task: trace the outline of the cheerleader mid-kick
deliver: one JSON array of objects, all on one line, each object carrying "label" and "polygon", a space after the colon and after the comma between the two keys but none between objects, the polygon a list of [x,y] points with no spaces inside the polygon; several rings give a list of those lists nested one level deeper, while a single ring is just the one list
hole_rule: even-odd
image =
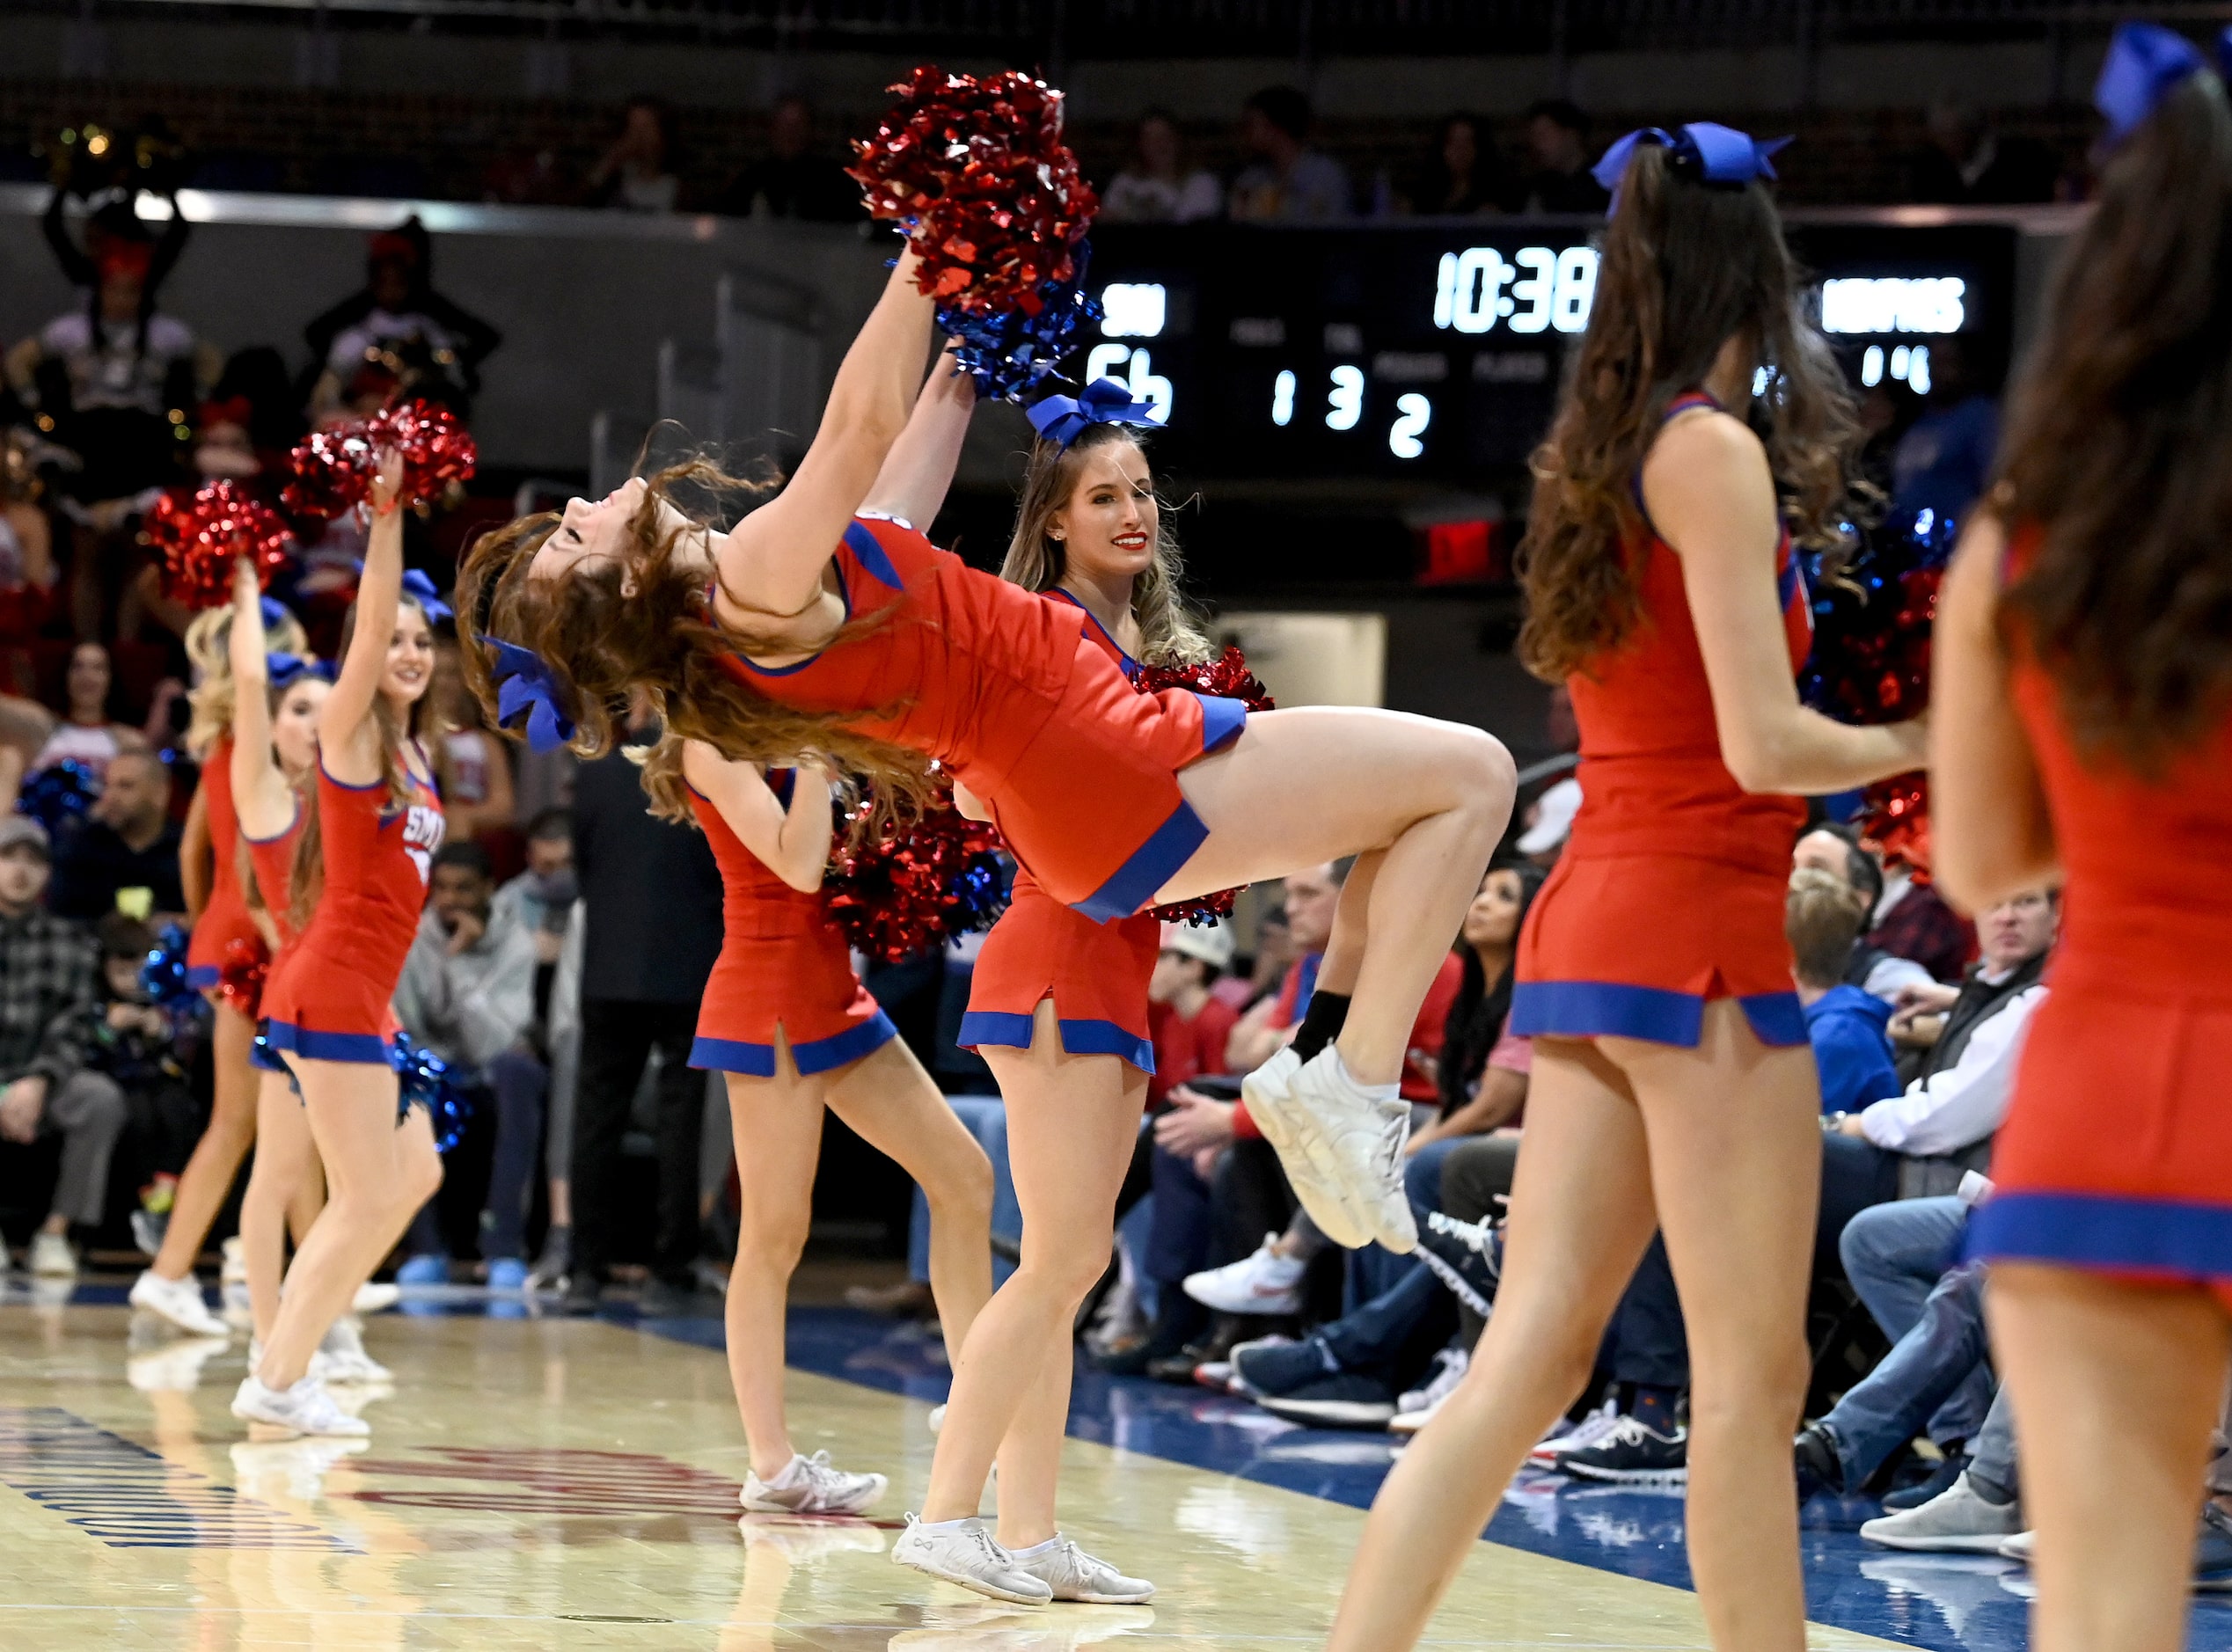
[{"label": "cheerleader mid-kick", "polygon": [[307,1122],[327,1178],[330,1198],[296,1254],[260,1363],[243,1381],[231,1407],[237,1417],[296,1433],[364,1435],[368,1425],[341,1411],[308,1367],[320,1342],[362,1283],[442,1181],[430,1120],[416,1107],[398,1121],[399,1078],[389,1060],[390,1003],[423,906],[428,864],[443,837],[443,817],[421,735],[421,713],[434,662],[429,615],[402,593],[400,457],[383,453],[372,494],[373,523],[348,638],[336,682],[318,713],[318,764],[291,871],[290,916],[300,932],[282,969],[263,995],[267,1041],[287,1063],[303,1095]]}]

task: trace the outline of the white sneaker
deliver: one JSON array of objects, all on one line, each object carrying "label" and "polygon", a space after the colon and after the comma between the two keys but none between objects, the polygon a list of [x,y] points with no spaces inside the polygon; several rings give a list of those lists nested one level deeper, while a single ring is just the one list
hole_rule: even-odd
[{"label": "white sneaker", "polygon": [[1044,1583],[1052,1590],[1052,1599],[1095,1604],[1130,1604],[1144,1603],[1154,1597],[1155,1586],[1146,1580],[1127,1577],[1059,1535],[1029,1549],[1009,1552],[1014,1566]]},{"label": "white sneaker", "polygon": [[1319,1175],[1330,1183],[1343,1209],[1384,1247],[1401,1255],[1416,1248],[1416,1229],[1403,1179],[1405,1149],[1410,1128],[1410,1107],[1398,1097],[1382,1101],[1365,1093],[1346,1073],[1336,1047],[1330,1045],[1293,1072],[1277,1105],[1286,1107],[1286,1122]]},{"label": "white sneaker", "polygon": [[2002,1557],[2018,1561],[2027,1566],[2034,1563],[2036,1535],[2035,1531],[2022,1531],[2001,1542],[1996,1552]]},{"label": "white sneaker", "polygon": [[236,1442],[228,1450],[238,1491],[267,1500],[282,1499],[300,1502],[311,1502],[324,1495],[323,1474],[345,1458],[368,1450],[369,1441],[361,1437],[309,1436],[286,1440]]},{"label": "white sneaker", "polygon": [[196,1280],[191,1274],[179,1280],[167,1280],[150,1269],[140,1273],[128,1297],[131,1306],[156,1315],[191,1335],[223,1339],[229,1337],[229,1327],[209,1308]]},{"label": "white sneaker", "polygon": [[321,1380],[340,1384],[385,1384],[393,1382],[392,1371],[370,1356],[362,1346],[360,1326],[354,1317],[345,1316],[336,1320],[322,1341],[317,1357],[324,1361]]},{"label": "white sneaker", "polygon": [[[332,1362],[323,1348],[313,1352],[308,1363],[305,1374],[309,1378],[322,1383],[334,1378]],[[252,1374],[260,1368],[263,1352],[263,1343],[252,1334],[246,1358],[247,1370]]]},{"label": "white sneaker", "polygon": [[368,1437],[370,1424],[340,1410],[320,1381],[308,1375],[285,1389],[271,1389],[252,1373],[244,1378],[230,1407],[236,1417],[297,1435]]},{"label": "white sneaker", "polygon": [[1307,1267],[1304,1261],[1280,1254],[1276,1248],[1281,1235],[1270,1232],[1252,1255],[1229,1265],[1189,1275],[1182,1281],[1186,1296],[1213,1311],[1232,1314],[1269,1316],[1299,1313],[1302,1305],[1301,1285]]},{"label": "white sneaker", "polygon": [[947,1403],[940,1403],[932,1407],[926,1417],[927,1429],[934,1437],[940,1434],[948,1410]]},{"label": "white sneaker", "polygon": [[1529,1453],[1530,1462],[1547,1465],[1565,1453],[1592,1448],[1607,1437],[1620,1421],[1616,1400],[1608,1399],[1599,1407],[1587,1413],[1578,1423],[1567,1429],[1561,1420]]},{"label": "white sneaker", "polygon": [[1326,1237],[1345,1248],[1355,1249],[1372,1242],[1373,1232],[1366,1213],[1350,1207],[1339,1183],[1323,1175],[1306,1148],[1306,1134],[1314,1123],[1293,1095],[1293,1080],[1303,1064],[1291,1046],[1282,1049],[1242,1080],[1242,1093],[1251,1117],[1277,1152],[1296,1198]]},{"label": "white sneaker", "polygon": [[888,1477],[880,1473],[853,1473],[834,1468],[828,1451],[821,1451],[809,1457],[795,1454],[785,1469],[771,1480],[763,1480],[749,1468],[739,1498],[743,1508],[750,1512],[831,1515],[859,1515],[877,1502],[888,1489]]},{"label": "white sneaker", "polygon": [[894,1545],[890,1554],[896,1562],[991,1597],[1021,1604],[1043,1605],[1054,1598],[1051,1586],[1024,1567],[975,1518],[926,1524],[910,1513],[904,1531]]},{"label": "white sneaker", "polygon": [[1453,1345],[1438,1351],[1436,1370],[1420,1388],[1400,1395],[1397,1403],[1397,1422],[1407,1416],[1432,1411],[1454,1391],[1469,1367],[1469,1353],[1461,1347]]},{"label": "white sneaker", "polygon": [[75,1278],[78,1271],[78,1260],[75,1250],[64,1235],[41,1232],[34,1234],[28,1253],[27,1269],[33,1276],[54,1279]]},{"label": "white sneaker", "polygon": [[1901,1551],[2004,1553],[2004,1546],[2023,1531],[2019,1502],[1994,1504],[1978,1494],[1965,1472],[1950,1487],[1927,1503],[1864,1523],[1859,1530],[1862,1540]]},{"label": "white sneaker", "polygon": [[222,1241],[220,1283],[246,1285],[248,1278],[243,1239],[237,1234]]},{"label": "white sneaker", "polygon": [[352,1300],[351,1312],[359,1316],[370,1315],[384,1312],[396,1305],[400,1297],[399,1289],[392,1283],[368,1282],[357,1289]]}]

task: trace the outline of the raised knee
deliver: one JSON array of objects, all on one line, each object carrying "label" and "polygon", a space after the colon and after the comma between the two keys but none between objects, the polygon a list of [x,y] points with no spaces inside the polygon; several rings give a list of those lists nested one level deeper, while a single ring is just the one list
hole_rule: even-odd
[{"label": "raised knee", "polygon": [[1479,808],[1507,817],[1517,784],[1517,768],[1510,751],[1499,739],[1483,730],[1467,729],[1462,761],[1468,797]]}]

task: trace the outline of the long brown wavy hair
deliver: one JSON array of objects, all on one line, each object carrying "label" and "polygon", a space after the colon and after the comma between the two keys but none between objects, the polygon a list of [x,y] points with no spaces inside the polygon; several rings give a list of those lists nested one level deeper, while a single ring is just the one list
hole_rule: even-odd
[{"label": "long brown wavy hair", "polygon": [[2232,698],[2232,113],[2218,76],[2203,70],[2173,91],[2106,163],[2097,205],[2064,257],[2052,292],[2051,317],[2012,396],[1994,509],[2042,530],[2036,557],[2000,601],[2002,626],[2012,622],[2057,681],[2062,710],[2079,749],[2151,775],[2216,726]]},{"label": "long brown wavy hair", "polygon": [[[706,742],[727,757],[777,768],[816,754],[833,771],[868,782],[880,820],[918,815],[933,794],[933,768],[920,753],[858,733],[849,721],[893,713],[896,705],[839,713],[801,711],[757,692],[723,662],[755,639],[724,628],[714,614],[706,573],[677,552],[684,538],[719,530],[677,501],[714,504],[765,493],[765,486],[744,482],[696,457],[650,475],[645,499],[627,524],[621,556],[578,566],[563,578],[530,579],[528,566],[560,520],[553,512],[520,518],[479,538],[466,558],[458,583],[459,635],[468,683],[496,727],[491,636],[530,648],[549,665],[577,726],[570,749],[585,760],[603,756],[620,742],[632,693],[646,695],[669,733]],[[896,622],[888,611],[848,623],[828,647]],[[660,506],[672,501],[688,520],[678,527],[663,524]]]},{"label": "long brown wavy hair", "polygon": [[1797,540],[1837,550],[1845,537],[1839,523],[1860,435],[1851,394],[1826,341],[1800,312],[1802,276],[1787,247],[1775,205],[1762,185],[1715,186],[1687,174],[1659,145],[1637,146],[1620,186],[1620,203],[1606,229],[1587,331],[1570,363],[1551,432],[1532,457],[1536,486],[1518,563],[1529,609],[1518,644],[1521,661],[1539,677],[1559,683],[1621,642],[1641,618],[1633,554],[1648,530],[1636,491],[1638,475],[1672,401],[1701,384],[1731,338],[1748,340],[1772,386],[1752,404],[1750,421],[1764,440],[1785,520]]},{"label": "long brown wavy hair", "polygon": [[[1028,457],[1013,536],[1000,572],[1002,579],[1038,593],[1058,587],[1066,573],[1066,545],[1048,531],[1052,515],[1069,503],[1085,458],[1095,450],[1123,442],[1145,451],[1145,444],[1131,428],[1114,424],[1090,424],[1068,449],[1043,437],[1035,442]],[[1170,504],[1158,499],[1158,528],[1153,560],[1134,582],[1131,608],[1142,633],[1141,658],[1148,665],[1190,663],[1210,658],[1215,652],[1181,589],[1182,561],[1169,523]]]},{"label": "long brown wavy hair", "polygon": [[[406,808],[415,797],[415,782],[404,757],[406,742],[438,741],[444,730],[429,691],[413,702],[400,714],[384,693],[375,693],[372,713],[379,730],[381,780],[391,805]],[[289,919],[298,932],[307,927],[323,888],[322,825],[318,788],[314,779],[302,788],[304,822],[293,864],[289,896]],[[355,643],[357,609],[353,603],[344,618],[337,668],[345,662],[349,648]],[[418,601],[406,594],[399,601],[399,609],[410,608],[427,618]],[[367,640],[364,646],[387,648],[388,639]]]}]

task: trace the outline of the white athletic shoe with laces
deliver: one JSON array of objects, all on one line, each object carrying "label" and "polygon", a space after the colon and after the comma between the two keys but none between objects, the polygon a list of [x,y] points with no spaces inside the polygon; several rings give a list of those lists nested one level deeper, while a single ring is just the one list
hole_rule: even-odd
[{"label": "white athletic shoe with laces", "polygon": [[285,1389],[271,1389],[252,1373],[244,1378],[230,1407],[236,1417],[301,1436],[369,1436],[370,1424],[341,1410],[319,1380],[308,1375]]},{"label": "white athletic shoe with laces", "polygon": [[1364,1221],[1372,1237],[1390,1252],[1406,1255],[1416,1247],[1416,1227],[1404,1181],[1405,1153],[1411,1122],[1410,1106],[1399,1097],[1379,1101],[1360,1090],[1343,1065],[1336,1048],[1329,1046],[1295,1072],[1291,1087],[1292,1105],[1312,1121],[1301,1138],[1319,1173],[1338,1188],[1343,1206]]},{"label": "white athletic shoe with laces", "polygon": [[1135,1604],[1153,1598],[1156,1586],[1145,1580],[1124,1576],[1102,1561],[1090,1555],[1057,1532],[1054,1538],[1028,1550],[1009,1552],[1013,1565],[1043,1582],[1052,1591],[1052,1599],[1094,1604]]},{"label": "white athletic shoe with laces", "polygon": [[1463,1379],[1470,1362],[1467,1349],[1453,1344],[1437,1354],[1437,1370],[1419,1389],[1402,1393],[1398,1399],[1395,1416],[1388,1425],[1390,1432],[1410,1435],[1421,1429]]},{"label": "white athletic shoe with laces", "polygon": [[392,1283],[368,1282],[357,1288],[351,1303],[351,1312],[360,1316],[377,1313],[395,1306],[401,1297],[399,1289]]},{"label": "white athletic shoe with laces", "polygon": [[795,1454],[785,1469],[771,1480],[764,1480],[749,1468],[739,1498],[743,1507],[750,1512],[829,1515],[859,1515],[880,1500],[888,1488],[888,1477],[879,1473],[853,1473],[835,1468],[826,1450],[809,1457]]},{"label": "white athletic shoe with laces", "polygon": [[975,1518],[926,1524],[910,1513],[905,1529],[890,1550],[893,1561],[988,1597],[1021,1604],[1043,1605],[1053,1599],[1052,1587],[1022,1565]]},{"label": "white athletic shoe with laces", "polygon": [[1374,1235],[1367,1211],[1354,1205],[1338,1181],[1323,1174],[1306,1148],[1315,1131],[1315,1120],[1297,1102],[1292,1084],[1303,1064],[1291,1046],[1284,1048],[1242,1079],[1242,1093],[1251,1117],[1277,1152],[1295,1196],[1322,1233],[1344,1248],[1356,1249],[1372,1242]]},{"label": "white athletic shoe with laces", "polygon": [[1301,1284],[1307,1268],[1304,1261],[1280,1254],[1277,1248],[1281,1235],[1270,1232],[1255,1253],[1240,1261],[1186,1276],[1182,1286],[1187,1297],[1215,1312],[1240,1315],[1292,1315],[1301,1308]]},{"label": "white athletic shoe with laces", "polygon": [[393,1382],[392,1371],[370,1356],[362,1345],[360,1323],[352,1317],[346,1316],[335,1321],[321,1342],[319,1352],[325,1362],[322,1380],[340,1384],[384,1384]]},{"label": "white athletic shoe with laces", "polygon": [[1528,1453],[1531,1463],[1548,1465],[1567,1452],[1592,1448],[1606,1438],[1620,1422],[1616,1400],[1608,1399],[1599,1407],[1584,1414],[1581,1421],[1568,1429],[1562,1421]]},{"label": "white athletic shoe with laces", "polygon": [[142,1271],[132,1287],[128,1300],[132,1307],[154,1314],[188,1334],[203,1337],[229,1338],[227,1324],[209,1309],[197,1281],[191,1274],[177,1281],[165,1278],[150,1270]]}]

